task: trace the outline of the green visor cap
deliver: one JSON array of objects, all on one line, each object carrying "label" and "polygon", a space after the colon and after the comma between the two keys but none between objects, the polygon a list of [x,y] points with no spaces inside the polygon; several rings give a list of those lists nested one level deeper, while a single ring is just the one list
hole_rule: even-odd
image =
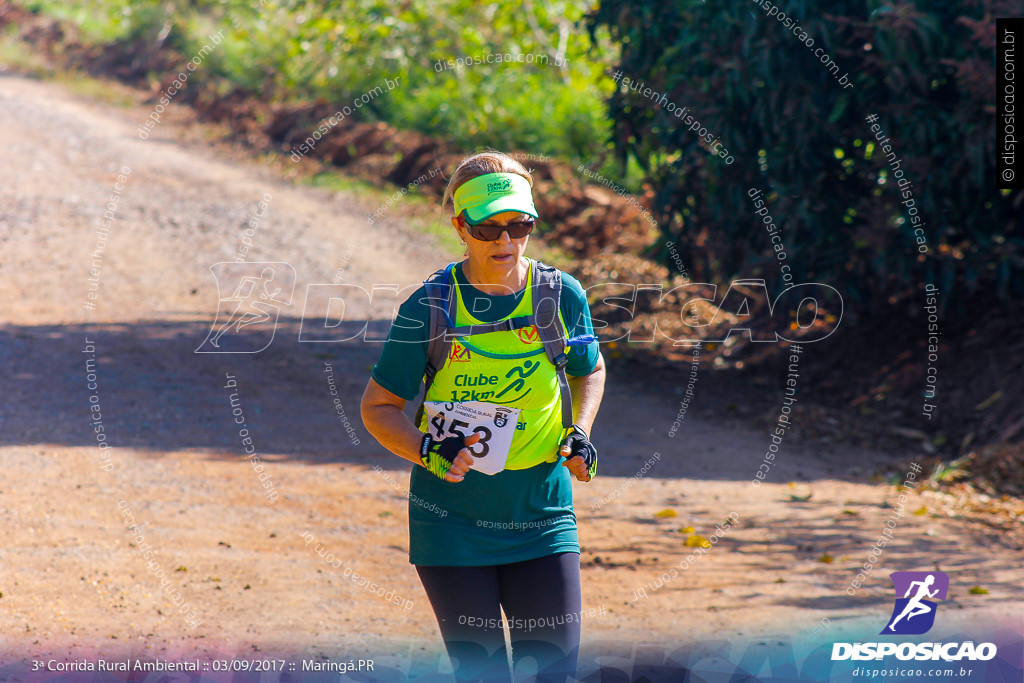
[{"label": "green visor cap", "polygon": [[537,218],[538,214],[533,201],[532,189],[528,180],[519,174],[511,173],[490,173],[473,178],[462,184],[454,193],[454,213],[459,216],[464,210],[466,219],[472,224],[480,223],[497,214],[508,211],[521,212]]}]

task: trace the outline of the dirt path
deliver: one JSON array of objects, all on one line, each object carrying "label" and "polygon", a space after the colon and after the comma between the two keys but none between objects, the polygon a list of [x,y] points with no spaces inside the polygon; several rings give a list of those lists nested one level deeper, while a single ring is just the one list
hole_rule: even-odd
[{"label": "dirt path", "polygon": [[[53,85],[4,76],[0,80],[0,206],[3,408],[0,412],[0,647],[16,657],[305,653],[388,659],[399,641],[428,653],[439,644],[436,624],[407,555],[406,487],[409,467],[376,444],[358,421],[358,400],[379,345],[298,342],[307,285],[337,281],[362,285],[415,283],[449,257],[401,226],[402,207],[369,230],[364,217],[376,208],[357,198],[293,185],[281,172],[205,140],[209,135],[174,108],[147,141],[134,134],[148,107],[116,108],[82,100]],[[845,592],[898,503],[895,487],[866,481],[880,454],[801,440],[798,426],[788,434],[763,486],[750,485],[770,442],[766,429],[715,416],[702,398],[725,390],[711,374],[701,374],[692,407],[673,439],[668,436],[683,392],[679,385],[655,384],[613,364],[595,438],[602,453],[602,475],[590,485],[575,485],[581,539],[585,606],[604,613],[584,619],[584,639],[680,643],[716,636],[798,635],[828,619],[834,633],[879,629],[891,606],[890,571],[940,568],[950,574],[952,591],[942,624],[949,632],[973,623],[1008,624],[1024,605],[1020,545],[978,515],[960,515],[949,497],[911,492],[894,535],[871,578],[852,598]],[[253,354],[196,354],[219,305],[210,265],[231,259],[263,195],[271,195],[247,260],[290,263],[296,283],[269,349]],[[711,550],[658,589],[653,581],[690,555],[681,527],[709,537],[732,512],[736,520]],[[115,220],[102,254],[95,310],[86,310],[90,268],[106,201],[121,183]],[[243,449],[229,399],[233,391],[277,497],[271,505]],[[398,607],[370,593],[313,551],[320,543],[342,563],[394,593]],[[85,360],[92,355],[108,452],[96,448]],[[784,377],[747,392],[777,414]],[[334,411],[325,372],[329,363],[358,446]],[[346,317],[357,321],[390,315],[386,302],[373,306],[353,304]],[[168,595],[177,589],[200,624],[191,629]],[[312,296],[305,312],[324,314],[324,299]],[[128,512],[145,539],[128,532]],[[806,386],[800,400],[813,402],[814,386]],[[645,477],[632,477],[658,453]]]}]

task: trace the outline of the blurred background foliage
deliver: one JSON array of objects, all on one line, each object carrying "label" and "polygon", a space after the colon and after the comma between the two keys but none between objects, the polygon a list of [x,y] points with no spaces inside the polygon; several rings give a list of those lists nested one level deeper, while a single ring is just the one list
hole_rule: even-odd
[{"label": "blurred background foliage", "polygon": [[[1005,302],[1024,293],[1021,223],[1023,192],[996,189],[994,78],[995,17],[1019,15],[1020,5],[1002,0],[923,2],[837,0],[827,5],[791,0],[782,7],[841,68],[834,76],[792,32],[752,0],[675,0],[659,4],[638,0],[603,0],[587,20],[590,31],[607,30],[621,50],[621,73],[644,82],[696,116],[737,159],[730,166],[704,149],[707,145],[666,110],[641,94],[619,87],[609,101],[617,158],[639,162],[653,189],[652,210],[666,239],[675,241],[701,281],[720,282],[737,275],[763,277],[780,288],[779,268],[767,234],[747,194],[751,188],[763,188],[797,282],[822,281],[840,289],[852,313],[880,314],[892,308],[912,316],[920,314],[922,282],[938,284],[947,315],[966,316],[971,295],[994,296]],[[909,215],[886,160],[865,118],[875,113],[909,180],[929,250],[921,255]],[[667,250],[658,244],[650,252],[664,262]],[[853,88],[843,88],[837,80],[846,72]]]},{"label": "blurred background foliage", "polygon": [[[91,42],[145,42],[164,44],[190,56],[200,49],[210,34],[225,28],[226,41],[211,53],[198,79],[220,78],[272,101],[283,103],[318,100],[344,104],[385,83],[385,77],[402,85],[362,106],[357,117],[444,138],[469,150],[481,146],[519,150],[581,162],[608,157],[609,122],[604,102],[614,85],[606,75],[617,52],[606,42],[598,51],[577,24],[589,4],[580,0],[480,4],[471,0],[411,0],[396,3],[377,0],[139,0],[18,0],[23,7],[77,23]],[[447,60],[488,55],[533,55],[534,62],[475,64],[452,70],[442,66]],[[638,185],[635,171],[630,184]]]},{"label": "blurred background foliage", "polygon": [[[662,233],[646,255],[672,268],[665,242],[674,241],[694,280],[713,283],[760,276],[776,291],[782,288],[779,262],[747,191],[760,188],[782,236],[795,282],[822,281],[840,289],[851,314],[919,316],[922,283],[937,283],[947,315],[966,316],[974,294],[1006,301],[1024,294],[1021,218],[1024,193],[995,190],[994,20],[1020,10],[1008,0],[945,0],[941,2],[838,0],[826,6],[793,0],[784,8],[841,68],[835,77],[795,35],[751,0],[648,0],[567,0],[478,3],[467,0],[347,0],[18,0],[26,8],[72,21],[95,43],[165,45],[191,56],[219,29],[227,37],[193,78],[213,81],[226,92],[239,87],[272,103],[323,101],[343,105],[391,79],[402,86],[373,98],[356,116],[443,138],[467,151],[482,146],[522,150],[582,165],[645,197]],[[612,81],[614,71],[643,82],[693,114],[736,158],[729,166],[663,106]],[[865,117],[875,113],[909,178],[929,250],[922,255],[890,169]],[[546,55],[548,63],[478,64],[450,70],[441,66],[446,60],[489,53]],[[854,87],[844,89],[835,79],[845,72]]]}]

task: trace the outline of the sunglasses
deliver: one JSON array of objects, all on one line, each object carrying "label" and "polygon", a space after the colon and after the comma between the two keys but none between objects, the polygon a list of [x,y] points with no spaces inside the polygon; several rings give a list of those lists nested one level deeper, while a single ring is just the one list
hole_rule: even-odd
[{"label": "sunglasses", "polygon": [[511,239],[517,239],[522,238],[530,234],[536,225],[536,220],[531,217],[524,221],[512,222],[503,225],[487,224],[489,223],[470,224],[464,217],[460,217],[462,224],[473,238],[483,241],[496,241],[500,239],[502,232],[507,231]]}]

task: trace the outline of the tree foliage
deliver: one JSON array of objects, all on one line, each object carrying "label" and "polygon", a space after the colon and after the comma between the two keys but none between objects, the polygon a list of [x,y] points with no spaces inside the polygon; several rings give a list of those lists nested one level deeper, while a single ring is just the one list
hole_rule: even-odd
[{"label": "tree foliage", "polygon": [[[916,295],[925,281],[937,284],[957,313],[980,286],[992,286],[999,297],[1020,296],[1024,287],[1020,217],[1024,193],[996,190],[994,79],[995,16],[1012,16],[1010,3],[1002,0],[923,2],[837,0],[827,6],[796,0],[780,8],[842,69],[834,75],[801,39],[757,0],[674,0],[662,4],[640,0],[603,0],[586,19],[591,32],[606,28],[621,51],[620,73],[666,95],[720,138],[736,162],[728,165],[664,106],[643,94],[620,86],[608,102],[618,160],[636,159],[650,177],[654,212],[666,239],[675,242],[697,276],[725,281],[737,277],[763,277],[781,287],[779,262],[747,191],[763,188],[774,223],[782,229],[786,258],[797,281],[823,281],[838,288],[855,311],[872,312]],[[909,181],[921,224],[914,225],[891,167],[865,118],[875,113]],[[837,80],[845,71],[853,87],[844,88]],[[657,246],[651,251],[667,260],[666,249]],[[919,251],[918,236],[925,238],[927,251]]]},{"label": "tree foliage", "polygon": [[[212,32],[225,28],[226,40],[211,56],[198,78],[219,77],[274,102],[322,100],[343,105],[391,80],[401,85],[382,96],[374,96],[357,114],[365,120],[382,120],[401,128],[442,136],[469,149],[484,145],[573,158],[604,156],[608,126],[603,100],[612,90],[604,73],[606,58],[594,61],[589,37],[575,28],[588,6],[585,0],[568,0],[480,3],[469,0],[405,0],[397,3],[380,0],[48,0],[21,0],[26,5],[79,23],[96,41],[164,41],[187,55],[195,54]],[[470,64],[456,69],[442,68],[449,60],[482,58],[496,61]]]}]

